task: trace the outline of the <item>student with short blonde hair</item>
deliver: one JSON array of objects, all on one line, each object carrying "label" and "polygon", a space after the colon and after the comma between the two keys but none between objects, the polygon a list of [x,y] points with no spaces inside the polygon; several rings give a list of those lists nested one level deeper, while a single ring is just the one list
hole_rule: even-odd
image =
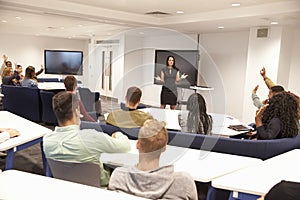
[{"label": "student with short blonde hair", "polygon": [[174,172],[174,165],[161,166],[159,165],[160,155],[165,151],[168,140],[168,134],[164,122],[160,122],[156,120],[147,120],[141,128],[139,134],[136,146],[139,152],[139,161],[137,165],[129,168],[123,167],[116,168],[112,174],[109,184],[109,189],[125,192],[134,195],[151,199],[171,199],[194,200],[198,199],[196,188],[193,178],[189,174],[182,172]]}]

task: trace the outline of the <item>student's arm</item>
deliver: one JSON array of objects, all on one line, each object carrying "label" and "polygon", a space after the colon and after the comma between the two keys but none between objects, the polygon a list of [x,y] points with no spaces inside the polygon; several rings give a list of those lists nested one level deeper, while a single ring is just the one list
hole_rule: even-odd
[{"label": "student's arm", "polygon": [[258,108],[259,110],[263,105],[263,104],[260,100],[260,99],[257,95],[256,93],[258,89],[259,86],[257,85],[252,91],[252,99],[254,106]]},{"label": "student's arm", "polygon": [[129,140],[127,136],[120,132],[116,132],[113,137],[112,137],[105,133],[96,131],[97,130],[91,129],[85,129],[80,131],[83,133],[81,133],[82,141],[84,141],[85,145],[91,152],[96,154],[103,153],[122,153],[130,151],[131,148]]},{"label": "student's arm", "polygon": [[36,76],[40,75],[44,70],[43,64],[42,66],[41,64],[41,68],[37,73],[36,71]]},{"label": "student's arm", "polygon": [[87,112],[81,100],[78,101],[80,108],[80,112],[83,116],[83,119],[81,119],[85,121],[96,122]]},{"label": "student's arm", "polygon": [[265,82],[265,83],[269,89],[274,86],[275,86],[275,83],[273,82],[272,81],[268,76],[267,78],[265,67],[263,67],[260,71],[260,73],[263,78]]},{"label": "student's arm", "polygon": [[281,122],[279,118],[274,118],[270,120],[269,125],[268,123],[266,127],[262,126],[264,125],[258,125],[257,123],[257,139],[274,139],[280,134],[281,130]]}]

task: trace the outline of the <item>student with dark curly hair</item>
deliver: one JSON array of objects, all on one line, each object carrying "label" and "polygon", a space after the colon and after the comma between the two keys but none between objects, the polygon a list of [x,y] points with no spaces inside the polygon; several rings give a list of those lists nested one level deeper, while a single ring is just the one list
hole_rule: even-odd
[{"label": "student with dark curly hair", "polygon": [[180,126],[182,131],[185,132],[201,134],[211,134],[212,127],[212,123],[213,121],[211,116],[207,114],[206,105],[206,104],[205,100],[201,94],[197,93],[194,93],[188,97],[187,106],[188,113],[180,113],[178,117]]},{"label": "student with dark curly hair", "polygon": [[268,104],[260,109],[257,113],[255,118],[257,129],[257,139],[276,139],[280,138],[293,137],[297,135],[299,130],[298,129],[298,121],[297,116],[298,102],[292,93],[285,91],[275,95],[270,99]]}]

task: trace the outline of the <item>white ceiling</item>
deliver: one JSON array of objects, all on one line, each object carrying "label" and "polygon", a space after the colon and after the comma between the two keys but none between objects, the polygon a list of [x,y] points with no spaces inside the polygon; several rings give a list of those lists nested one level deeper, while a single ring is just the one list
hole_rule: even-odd
[{"label": "white ceiling", "polygon": [[[185,33],[200,33],[249,30],[250,27],[293,26],[300,26],[300,0],[202,0],[106,0],[0,0],[0,33],[12,34],[17,33],[21,34],[47,36],[70,38],[90,38],[94,36],[99,39],[104,39],[124,31],[135,28],[148,27],[168,28]],[[167,13],[163,14],[149,15],[144,13],[157,11]],[[241,3],[240,7],[232,7],[230,3]],[[279,25],[271,25],[271,21],[277,21]],[[184,14],[175,14],[179,10],[184,11]],[[217,26],[224,26],[224,29],[218,29]]]}]

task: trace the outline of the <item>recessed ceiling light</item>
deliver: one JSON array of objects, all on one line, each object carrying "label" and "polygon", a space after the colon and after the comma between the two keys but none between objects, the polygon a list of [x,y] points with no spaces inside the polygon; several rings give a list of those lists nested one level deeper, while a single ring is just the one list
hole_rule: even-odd
[{"label": "recessed ceiling light", "polygon": [[140,35],[143,35],[145,33],[143,32],[139,32]]},{"label": "recessed ceiling light", "polygon": [[22,19],[22,18],[18,16],[14,17],[19,20]]},{"label": "recessed ceiling light", "polygon": [[231,6],[234,7],[238,7],[242,4],[238,3],[232,3]]},{"label": "recessed ceiling light", "polygon": [[65,27],[60,27],[60,29],[65,29]]},{"label": "recessed ceiling light", "polygon": [[280,24],[276,21],[273,21],[269,24],[274,25]]},{"label": "recessed ceiling light", "polygon": [[7,23],[7,21],[5,20],[1,20],[2,23]]},{"label": "recessed ceiling light", "polygon": [[216,28],[220,29],[224,29],[226,27],[223,26],[219,26]]},{"label": "recessed ceiling light", "polygon": [[180,10],[175,12],[178,14],[183,14],[185,12]]}]

